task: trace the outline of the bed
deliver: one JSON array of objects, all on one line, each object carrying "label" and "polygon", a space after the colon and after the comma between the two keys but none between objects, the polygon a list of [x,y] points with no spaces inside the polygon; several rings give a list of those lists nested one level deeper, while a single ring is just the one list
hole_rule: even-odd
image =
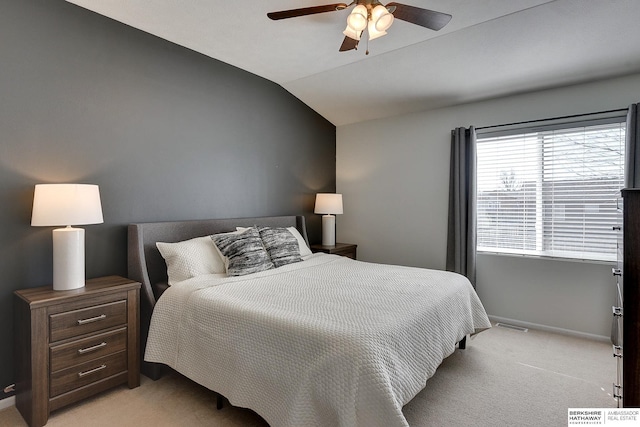
[{"label": "bed", "polygon": [[[226,397],[232,405],[253,409],[273,427],[328,426],[408,426],[401,409],[425,386],[440,364],[466,337],[491,327],[485,310],[468,280],[461,275],[442,271],[367,263],[333,255],[309,253],[304,216],[273,217],[131,224],[129,228],[129,277],[142,283],[141,326],[144,355],[143,372],[157,379],[160,366],[169,366],[194,381]],[[178,242],[236,231],[239,226],[254,230],[287,229],[297,234],[297,242],[304,256],[295,262],[236,276],[214,273],[200,274],[173,282],[168,287],[167,265],[156,244]]]}]

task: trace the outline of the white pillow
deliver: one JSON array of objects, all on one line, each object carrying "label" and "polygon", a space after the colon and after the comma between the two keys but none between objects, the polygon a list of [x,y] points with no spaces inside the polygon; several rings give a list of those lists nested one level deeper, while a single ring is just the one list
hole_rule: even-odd
[{"label": "white pillow", "polygon": [[[305,240],[300,233],[295,227],[287,227],[287,230],[291,232],[297,239],[301,257],[306,257],[313,254],[307,244]],[[236,231],[245,231],[248,227],[236,227]]]},{"label": "white pillow", "polygon": [[210,236],[205,236],[174,243],[157,242],[156,245],[167,265],[167,272],[169,285],[201,275],[225,273],[225,266]]}]

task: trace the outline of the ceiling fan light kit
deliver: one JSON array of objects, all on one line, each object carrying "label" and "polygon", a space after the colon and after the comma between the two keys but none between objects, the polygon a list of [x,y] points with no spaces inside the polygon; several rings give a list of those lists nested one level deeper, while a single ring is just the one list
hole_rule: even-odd
[{"label": "ceiling fan light kit", "polygon": [[368,40],[373,40],[387,34],[386,30],[390,28],[395,18],[436,31],[438,31],[452,19],[451,15],[417,7],[393,2],[384,6],[377,0],[355,0],[350,4],[340,3],[289,10],[267,13],[268,17],[273,20],[277,20],[334,11],[343,10],[355,4],[355,6],[347,18],[347,26],[343,32],[345,38],[339,49],[340,52],[356,49],[365,29],[368,33]]},{"label": "ceiling fan light kit", "polygon": [[368,25],[368,33],[370,41],[385,35],[387,34],[386,30],[391,27],[394,19],[393,15],[387,10],[387,8],[379,4],[375,6],[371,12],[371,16]]}]

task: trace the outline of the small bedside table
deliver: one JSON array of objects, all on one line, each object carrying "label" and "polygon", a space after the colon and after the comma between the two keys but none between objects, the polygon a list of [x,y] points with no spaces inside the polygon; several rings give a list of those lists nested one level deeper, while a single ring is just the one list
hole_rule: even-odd
[{"label": "small bedside table", "polygon": [[16,381],[16,406],[30,427],[41,426],[47,423],[50,412],[100,392],[124,383],[132,389],[140,385],[139,358],[139,296],[140,284],[117,275],[87,280],[84,288],[62,291],[54,291],[51,286],[14,291],[14,310]]},{"label": "small bedside table", "polygon": [[336,242],[335,246],[327,246],[320,244],[314,244],[310,247],[313,252],[323,252],[329,254],[333,254],[347,257],[356,260],[356,254],[357,244],[337,243]]}]

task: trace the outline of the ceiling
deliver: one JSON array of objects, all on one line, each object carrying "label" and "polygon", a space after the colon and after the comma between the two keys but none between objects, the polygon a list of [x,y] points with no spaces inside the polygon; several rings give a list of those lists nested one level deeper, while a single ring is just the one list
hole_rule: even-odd
[{"label": "ceiling", "polygon": [[366,43],[363,39],[358,50],[339,52],[347,17],[351,9],[277,21],[267,19],[267,12],[334,3],[336,0],[108,0],[66,0],[72,3],[255,74],[277,83],[337,126],[513,94],[640,72],[640,0],[401,0],[402,3],[451,14],[453,18],[447,26],[437,32],[399,20],[394,22],[387,35],[369,43],[369,55],[365,55]]}]

